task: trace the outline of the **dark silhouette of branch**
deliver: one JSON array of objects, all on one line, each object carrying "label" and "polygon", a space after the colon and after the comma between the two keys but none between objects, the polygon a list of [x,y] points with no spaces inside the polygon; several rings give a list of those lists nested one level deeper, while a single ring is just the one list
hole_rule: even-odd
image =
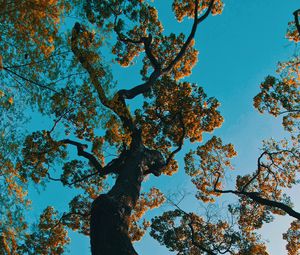
[{"label": "dark silhouette of branch", "polygon": [[290,113],[300,113],[300,109],[288,109],[290,110],[283,111],[278,114],[279,115]]},{"label": "dark silhouette of branch", "polygon": [[191,240],[192,244],[200,250],[205,251],[207,254],[212,255],[216,255],[216,253],[215,253],[201,245],[195,240],[195,229],[194,231],[192,220],[188,225],[191,231]]},{"label": "dark silhouette of branch", "polygon": [[88,147],[86,144],[83,144],[69,139],[65,139],[60,141],[63,144],[68,144],[73,145],[77,147],[77,152],[78,156],[81,156],[89,160],[89,163],[93,166],[101,173],[103,172],[101,171],[103,168],[94,155],[85,151]]},{"label": "dark silhouette of branch", "polygon": [[39,83],[28,78],[17,73],[6,67],[3,67],[3,70],[7,71],[7,72],[12,74],[23,80],[24,80],[41,88],[46,89],[55,93],[62,94],[62,93],[46,85],[42,84]]},{"label": "dark silhouette of branch", "polygon": [[148,91],[153,85],[156,80],[161,76],[171,71],[174,66],[180,61],[186,52],[189,46],[194,38],[197,28],[198,25],[206,19],[211,11],[212,8],[215,0],[211,0],[209,6],[204,14],[199,19],[198,16],[198,12],[199,0],[195,0],[194,20],[192,28],[192,29],[187,39],[183,45],[179,52],[167,67],[163,69],[158,69],[154,68],[154,70],[147,81],[144,83],[140,85],[136,86],[131,89],[127,90],[123,89],[118,91],[118,94],[122,97],[126,99],[131,99],[135,97]]},{"label": "dark silhouette of branch", "polygon": [[[162,70],[158,62],[152,53],[151,47],[152,37],[151,35],[136,41],[125,38],[115,29],[120,40],[131,43],[143,43],[145,47],[145,51],[154,69],[148,80],[144,83],[128,90],[124,89],[119,90],[111,100],[106,97],[105,92],[98,79],[97,74],[97,70],[91,65],[77,45],[78,37],[83,28],[78,22],[75,24],[72,31],[71,46],[73,52],[79,61],[89,74],[93,84],[98,93],[99,98],[102,104],[115,112],[123,122],[124,127],[129,129],[132,133],[136,131],[134,125],[131,115],[128,110],[124,99],[132,99],[137,96],[148,91],[159,77],[164,74],[169,72],[184,55],[188,47],[192,41],[195,35],[198,24],[199,24],[206,19],[211,11],[214,1],[215,0],[211,0],[210,4],[203,16],[198,19],[198,14],[199,0],[195,0],[194,21],[191,33],[179,52],[167,67]],[[117,18],[118,14],[116,12],[115,17]]]},{"label": "dark silhouette of branch", "polygon": [[242,191],[245,191],[250,184],[258,177],[261,171],[261,158],[262,160],[263,156],[267,154],[267,153],[265,150],[259,157],[257,161],[257,170],[255,175],[243,186]]},{"label": "dark silhouette of branch", "polygon": [[300,220],[300,213],[295,211],[289,206],[281,202],[276,201],[264,198],[260,196],[258,192],[250,192],[234,190],[221,190],[217,188],[217,185],[219,181],[220,175],[220,173],[214,185],[214,191],[216,192],[225,194],[228,193],[234,194],[238,196],[244,196],[249,198],[255,202],[260,204],[263,205],[272,207],[280,209],[285,212],[289,215],[299,220]]},{"label": "dark silhouette of branch", "polygon": [[51,58],[66,54],[68,54],[72,51],[66,51],[62,52],[59,52],[51,55],[40,60],[28,62],[28,63],[21,64],[15,65],[7,66],[5,67],[11,69],[14,68],[18,68],[34,65],[45,62],[46,61]]},{"label": "dark silhouette of branch", "polygon": [[143,37],[142,40],[145,48],[145,52],[147,56],[150,61],[151,65],[153,66],[154,70],[156,70],[160,71],[161,67],[161,65],[157,60],[153,54],[151,46],[152,40],[152,36],[150,33],[148,37]]},{"label": "dark silhouette of branch", "polygon": [[103,105],[113,111],[121,120],[125,129],[127,129],[132,133],[136,132],[132,117],[126,105],[124,98],[120,97],[120,96],[117,92],[110,100],[106,95],[105,91],[99,79],[99,76],[104,75],[104,70],[99,69],[95,68],[89,60],[86,55],[86,51],[79,48],[78,45],[78,41],[82,32],[87,31],[80,23],[76,22],[72,30],[71,47],[72,51],[85,70],[87,71],[90,77],[92,83],[98,94],[98,98]]},{"label": "dark silhouette of branch", "polygon": [[63,213],[63,214],[55,225],[49,229],[53,230],[61,224],[65,225],[64,224],[62,221],[69,217],[73,215],[78,215],[82,217],[86,217],[85,218],[89,216],[89,214],[85,213],[87,214],[83,214],[79,212],[71,212],[67,213]]},{"label": "dark silhouette of branch", "polygon": [[293,13],[296,26],[299,36],[300,36],[300,28],[299,19],[299,15],[300,9],[297,10]]},{"label": "dark silhouette of branch", "polygon": [[[205,247],[197,242],[195,238],[198,233],[194,230],[193,222],[192,218],[188,224],[187,224],[189,227],[191,231],[191,236],[190,234],[192,244],[200,250],[205,252],[210,255],[216,255],[217,253]],[[189,218],[190,218],[190,213],[187,212],[178,206],[179,203],[176,203],[170,199],[171,198],[166,197],[167,201],[172,205],[175,207],[182,213]],[[217,250],[219,253],[224,254],[227,252],[231,253],[230,249],[232,245],[233,242],[232,241],[229,245],[229,246],[225,251],[225,252],[220,250],[219,248],[216,248],[213,250]]]},{"label": "dark silhouette of branch", "polygon": [[179,143],[178,147],[170,154],[166,161],[166,162],[165,166],[169,166],[168,165],[174,157],[182,148],[184,142],[184,138],[186,134],[185,126],[184,123],[182,114],[180,112],[179,117],[179,119],[181,124],[182,132]]},{"label": "dark silhouette of branch", "polygon": [[158,78],[162,75],[162,71],[155,69],[151,74],[148,80],[144,83],[136,86],[128,90],[126,89],[122,89],[117,92],[120,96],[121,97],[127,99],[132,99],[139,95],[144,93],[150,90],[150,89]]},{"label": "dark silhouette of branch", "polygon": [[58,124],[66,115],[72,111],[73,111],[73,109],[69,109],[60,116],[59,117],[59,118],[55,120],[53,125],[49,132],[47,133],[51,134],[55,129]]},{"label": "dark silhouette of branch", "polygon": [[115,31],[117,35],[119,40],[125,43],[140,44],[144,44],[145,52],[152,66],[155,70],[161,68],[161,66],[158,62],[154,55],[153,55],[151,47],[152,39],[152,35],[150,34],[146,37],[141,37],[141,38],[136,40],[134,39],[129,38],[120,33],[120,32],[117,28],[117,20],[118,16],[122,13],[116,13],[110,5],[111,10],[112,9],[115,16],[114,27],[114,31]]},{"label": "dark silhouette of branch", "polygon": [[[3,70],[7,71],[8,73],[13,75],[17,77],[34,85],[43,89],[45,89],[55,93],[61,95],[69,100],[73,102],[77,102],[75,100],[69,97],[65,94],[56,90],[51,87],[47,85],[45,85],[30,79],[10,69],[6,67],[3,67]],[[51,84],[53,84],[52,82]]]},{"label": "dark silhouette of branch", "polygon": [[63,183],[61,184],[71,186],[81,182],[87,179],[96,175],[99,175],[99,172],[97,171],[93,173],[92,173],[77,179],[71,182],[66,181],[61,178],[56,178],[52,177],[47,171],[47,176],[49,180],[53,181],[57,181]]},{"label": "dark silhouette of branch", "polygon": [[206,19],[211,11],[212,8],[214,3],[214,0],[211,0],[209,6],[204,14],[199,18],[198,17],[198,12],[199,0],[196,0],[195,3],[194,17],[194,21],[191,32],[186,41],[183,45],[181,49],[177,55],[165,69],[163,69],[163,72],[167,73],[168,72],[179,62],[186,52],[187,49],[191,43],[195,36],[197,29],[198,25]]},{"label": "dark silhouette of branch", "polygon": [[[123,150],[117,158],[113,159],[103,167],[94,155],[84,150],[88,148],[87,144],[83,144],[69,139],[64,139],[59,141],[62,144],[69,144],[75,146],[76,146],[78,156],[81,156],[87,159],[91,165],[95,168],[100,176],[103,177],[111,173],[119,173],[120,169],[121,169],[123,164],[127,157],[129,151]],[[86,176],[81,179],[79,179],[76,183],[88,178],[94,175],[94,173],[91,174]]]}]

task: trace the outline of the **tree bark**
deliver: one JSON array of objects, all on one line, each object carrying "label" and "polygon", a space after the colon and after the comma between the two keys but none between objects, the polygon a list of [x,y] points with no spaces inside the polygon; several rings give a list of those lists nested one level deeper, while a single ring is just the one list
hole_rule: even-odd
[{"label": "tree bark", "polygon": [[137,253],[134,249],[131,243],[128,233],[128,217],[123,214],[124,207],[118,201],[106,194],[98,197],[94,202],[92,206],[91,217],[91,230],[90,235],[91,247],[92,255],[133,255],[137,255]]},{"label": "tree bark", "polygon": [[116,182],[112,189],[106,194],[101,195],[93,202],[91,210],[90,237],[92,255],[137,255],[137,253],[133,247],[128,233],[129,219],[131,213],[135,206],[140,194],[141,183],[143,179],[143,175],[145,152],[142,142],[138,142],[129,150],[128,155],[124,161],[119,172]]}]

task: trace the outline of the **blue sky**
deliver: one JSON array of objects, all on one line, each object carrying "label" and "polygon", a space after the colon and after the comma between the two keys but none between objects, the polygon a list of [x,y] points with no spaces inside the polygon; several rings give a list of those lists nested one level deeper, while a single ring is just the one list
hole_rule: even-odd
[{"label": "blue sky", "polygon": [[[203,87],[208,95],[216,97],[221,103],[220,109],[225,119],[223,126],[214,133],[222,138],[226,142],[230,142],[235,145],[238,155],[234,162],[236,174],[242,174],[254,170],[262,140],[272,137],[277,138],[283,137],[285,134],[281,127],[281,120],[265,115],[259,114],[252,106],[253,97],[258,93],[260,82],[269,74],[274,74],[277,62],[286,59],[291,56],[295,48],[294,44],[285,39],[285,34],[288,21],[293,20],[292,12],[300,7],[296,0],[224,0],[225,8],[221,16],[211,16],[200,26],[196,36],[196,47],[200,52],[198,65],[193,69],[193,73],[187,80],[198,84]],[[286,254],[284,248],[285,244],[281,239],[281,234],[286,231],[289,218],[282,218],[266,226],[262,231],[263,237],[270,240],[269,246],[270,255]],[[33,203],[34,217],[38,216],[37,212],[41,210],[45,204],[52,204],[63,210],[71,195],[63,189],[55,186],[55,191],[49,192],[53,186],[50,184],[46,191],[47,200],[43,191],[40,195],[35,194]],[[171,0],[156,0],[156,4],[167,34],[171,32],[189,32],[191,21],[187,20],[179,24],[175,21],[171,8]],[[152,183],[168,193],[177,189],[192,190],[190,179],[184,175],[183,168],[173,177],[150,178],[143,186],[148,187]],[[131,86],[140,82],[138,61],[135,66],[122,70],[118,68],[113,69],[115,78],[120,81],[120,86]],[[142,255],[158,254],[165,255],[172,254],[165,248],[161,246],[147,235],[140,243],[136,244],[137,251]],[[89,255],[89,239],[80,237],[76,234],[71,234],[72,240],[69,250],[71,255]],[[197,210],[201,207],[199,202],[195,201],[192,196],[182,203],[186,210]],[[181,167],[184,153],[179,153],[178,157]],[[158,214],[167,208],[162,208],[152,213]],[[47,122],[38,124],[49,126]],[[296,208],[300,209],[300,205],[295,203]],[[225,201],[231,197],[224,197]],[[294,190],[294,194],[298,191]]]}]

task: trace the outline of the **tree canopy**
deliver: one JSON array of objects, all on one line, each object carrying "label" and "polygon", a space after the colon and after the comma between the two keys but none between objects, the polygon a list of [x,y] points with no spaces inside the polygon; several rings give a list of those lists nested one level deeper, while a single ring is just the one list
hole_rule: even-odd
[{"label": "tree canopy", "polygon": [[[147,232],[161,245],[178,254],[233,254],[237,255],[258,254],[269,254],[266,244],[258,232],[263,225],[273,221],[275,215],[290,217],[294,220],[283,236],[288,254],[295,255],[300,253],[300,212],[295,210],[287,191],[299,183],[299,166],[300,162],[299,141],[300,96],[299,55],[297,51],[290,59],[278,63],[278,69],[260,84],[260,92],[253,98],[253,105],[261,113],[282,117],[282,126],[288,135],[280,141],[273,139],[265,140],[257,158],[255,171],[238,174],[233,184],[226,181],[234,168],[232,161],[237,152],[232,143],[225,143],[213,133],[225,121],[220,112],[220,102],[214,97],[208,96],[203,88],[189,77],[198,60],[198,52],[195,46],[199,26],[208,26],[210,16],[222,15],[226,0],[172,0],[172,9],[177,22],[189,21],[185,31],[167,33],[158,13],[155,1],[139,0],[72,1],[53,0],[49,1],[1,1],[0,68],[0,110],[2,118],[0,125],[0,254],[65,254],[71,239],[67,231],[71,230],[90,237],[91,254],[137,254],[132,242],[140,241]],[[152,184],[149,189],[142,189],[143,183],[165,175],[170,177],[179,171],[185,171],[196,191],[195,197],[199,204],[213,204],[232,194],[222,216],[208,212],[202,215],[181,207],[179,202]],[[58,183],[73,194],[65,211],[59,211],[51,204],[43,210],[37,222],[30,218],[31,203],[28,194],[29,187],[46,187],[51,182]],[[140,78],[140,84],[130,84],[122,77],[115,77],[113,67],[126,68],[135,65],[140,66],[140,73],[132,74]],[[286,36],[295,46],[300,40],[299,10],[295,10],[288,25]],[[24,128],[31,114],[35,118],[44,118],[48,124],[41,128]],[[167,204],[163,213],[151,219],[144,216],[148,211]],[[178,163],[184,161],[183,167]]]}]

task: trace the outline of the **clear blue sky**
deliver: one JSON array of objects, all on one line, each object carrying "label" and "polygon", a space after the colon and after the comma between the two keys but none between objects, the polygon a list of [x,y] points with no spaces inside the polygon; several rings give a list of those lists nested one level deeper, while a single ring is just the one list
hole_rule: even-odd
[{"label": "clear blue sky", "polygon": [[[252,107],[252,100],[259,90],[259,85],[266,75],[275,73],[276,65],[278,61],[287,59],[293,52],[295,46],[284,38],[287,26],[287,22],[291,20],[293,11],[299,8],[299,1],[291,0],[225,0],[225,9],[221,16],[211,16],[200,26],[196,36],[196,47],[200,51],[199,61],[192,74],[187,80],[197,83],[204,88],[208,96],[215,96],[221,103],[221,111],[225,119],[223,126],[214,133],[221,137],[226,142],[230,142],[235,145],[239,155],[234,162],[237,174],[242,174],[254,170],[262,139],[273,138],[285,136],[280,125],[281,121],[266,115],[261,115]],[[38,213],[45,205],[52,204],[63,211],[71,193],[50,184],[48,189],[43,193],[34,196],[33,207],[33,217],[38,217]],[[282,255],[287,253],[284,249],[285,242],[281,241],[281,234],[286,231],[289,218],[281,219],[265,227],[262,231],[263,237],[270,240],[269,246],[270,255]],[[172,177],[151,178],[143,185],[148,188],[152,183],[168,193],[177,189],[193,190],[189,178],[184,175],[183,167],[180,172]],[[183,32],[188,33],[191,21],[187,20],[180,24],[176,23],[171,10],[171,1],[167,0],[157,1],[155,3],[159,11],[159,15],[165,26],[166,33],[173,32]],[[163,255],[173,254],[161,246],[147,235],[140,243],[136,244],[137,251],[142,255],[158,254]],[[140,79],[137,65],[123,70],[119,68],[114,69],[115,76],[120,82],[120,86],[129,84],[133,85],[139,83]],[[72,240],[69,250],[71,255],[89,255],[89,239],[80,237],[76,234],[71,234]],[[186,210],[195,210],[201,207],[199,202],[195,202],[191,197],[182,203]],[[162,209],[155,210],[151,215],[162,213]],[[38,124],[50,126],[46,121]],[[180,153],[178,158],[182,157],[184,153]],[[299,204],[295,206],[300,210]],[[231,197],[224,197],[225,200]]]}]

